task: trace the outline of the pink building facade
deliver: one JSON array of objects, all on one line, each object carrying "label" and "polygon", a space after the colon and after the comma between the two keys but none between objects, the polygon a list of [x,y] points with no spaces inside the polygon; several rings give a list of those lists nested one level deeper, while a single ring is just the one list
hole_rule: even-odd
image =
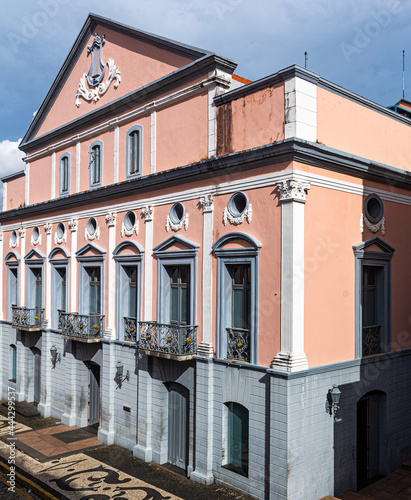
[{"label": "pink building facade", "polygon": [[[35,401],[43,415],[60,418],[67,425],[98,425],[99,440],[127,447],[140,459],[179,466],[192,479],[207,484],[218,482],[262,499],[314,499],[355,489],[399,467],[411,455],[408,388],[411,348],[408,290],[411,274],[407,264],[411,239],[403,225],[411,211],[410,118],[374,103],[295,65],[252,83],[233,74],[237,64],[224,57],[137,30],[90,14],[19,147],[26,153],[24,170],[4,178],[0,249],[1,365],[2,396],[13,385],[19,400]],[[334,385],[341,393],[338,409],[329,402]]]}]

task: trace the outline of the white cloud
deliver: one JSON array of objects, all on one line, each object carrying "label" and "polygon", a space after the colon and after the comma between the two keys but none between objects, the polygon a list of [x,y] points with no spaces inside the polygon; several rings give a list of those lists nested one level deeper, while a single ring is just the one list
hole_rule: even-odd
[{"label": "white cloud", "polygon": [[11,141],[6,139],[0,142],[0,178],[10,174],[24,169],[25,165],[22,160],[24,153],[18,149],[18,145],[20,142],[20,140],[16,141]]}]

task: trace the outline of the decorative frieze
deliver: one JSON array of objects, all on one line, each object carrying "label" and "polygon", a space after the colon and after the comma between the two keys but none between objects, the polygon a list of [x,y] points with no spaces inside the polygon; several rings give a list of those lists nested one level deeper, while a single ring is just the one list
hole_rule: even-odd
[{"label": "decorative frieze", "polygon": [[364,222],[366,226],[372,233],[374,233],[378,232],[381,228],[381,234],[385,236],[385,217],[381,217],[383,218],[377,223],[373,225],[364,214],[361,214],[360,225],[360,229],[362,234],[364,231]]},{"label": "decorative frieze", "polygon": [[88,227],[86,226],[84,237],[85,241],[90,240],[92,241],[96,239],[99,240],[100,234],[100,230],[99,226],[94,233],[90,233],[88,230]]},{"label": "decorative frieze", "polygon": [[200,204],[202,205],[203,209],[203,214],[206,213],[213,212],[214,206],[214,195],[210,194],[207,194],[200,198]]},{"label": "decorative frieze", "polygon": [[146,206],[142,208],[142,213],[146,222],[154,220],[153,219],[154,207],[152,206]]},{"label": "decorative frieze", "polygon": [[134,233],[137,235],[138,235],[139,227],[139,222],[137,219],[133,227],[129,229],[128,230],[123,221],[121,229],[121,235],[122,237],[126,236],[129,237],[133,235]]},{"label": "decorative frieze", "polygon": [[310,188],[310,183],[294,179],[289,179],[284,181],[277,183],[279,189],[280,195],[280,202],[289,201],[295,201],[305,203],[306,199],[306,193]]},{"label": "decorative frieze", "polygon": [[189,219],[188,214],[184,214],[186,215],[177,223],[173,223],[169,215],[167,216],[166,221],[166,231],[169,232],[170,228],[175,232],[179,230],[184,226],[185,231],[187,231],[188,227],[188,223]]},{"label": "decorative frieze", "polygon": [[67,243],[67,234],[65,231],[64,234],[62,236],[58,236],[57,232],[55,232],[55,235],[54,240],[56,245],[58,244]]},{"label": "decorative frieze", "polygon": [[41,236],[40,234],[36,240],[32,234],[31,239],[31,245],[33,246],[40,245],[41,243]]},{"label": "decorative frieze", "polygon": [[236,217],[231,214],[227,207],[224,209],[223,216],[223,222],[226,227],[227,223],[228,222],[229,222],[233,225],[237,225],[242,224],[246,219],[249,225],[251,223],[252,215],[252,208],[251,204],[248,204],[246,208],[241,215],[240,215]]}]

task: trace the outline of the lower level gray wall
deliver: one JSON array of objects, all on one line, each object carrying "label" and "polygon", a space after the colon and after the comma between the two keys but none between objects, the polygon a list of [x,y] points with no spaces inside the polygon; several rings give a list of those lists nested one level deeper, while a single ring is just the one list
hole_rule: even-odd
[{"label": "lower level gray wall", "polygon": [[[45,330],[41,333],[21,332],[3,321],[0,325],[0,369],[2,398],[7,399],[8,387],[14,387],[18,400],[32,401],[34,391],[34,348],[41,350],[41,393],[39,409],[46,416],[51,415],[70,425],[87,425],[88,363],[100,365],[100,414],[99,439],[106,443],[116,443],[131,450],[140,458],[161,463],[168,462],[168,419],[169,389],[173,383],[184,387],[189,397],[188,420],[188,457],[187,476],[206,484],[214,482],[237,489],[257,499],[317,500],[327,495],[338,495],[357,488],[357,403],[363,396],[377,393],[381,399],[380,472],[385,475],[400,467],[402,462],[411,458],[411,427],[409,423],[411,404],[409,383],[411,376],[411,350],[311,369],[301,373],[287,374],[245,364],[197,357],[191,361],[181,362],[139,354],[135,344],[118,341],[104,341],[94,344],[84,344],[63,339],[55,330]],[[224,467],[227,455],[227,405],[230,401],[239,403],[249,410],[249,471],[246,477]],[[335,383],[342,391],[336,420],[326,411],[326,396]],[[17,346],[17,382],[9,381],[9,347],[12,343]],[[52,363],[50,352],[52,346],[56,347],[61,359]],[[123,377],[117,375],[116,364],[123,364]]]}]

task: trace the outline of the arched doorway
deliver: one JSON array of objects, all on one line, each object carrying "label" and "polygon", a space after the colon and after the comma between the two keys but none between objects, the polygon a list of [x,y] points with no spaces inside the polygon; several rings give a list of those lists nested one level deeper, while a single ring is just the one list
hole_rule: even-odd
[{"label": "arched doorway", "polygon": [[378,391],[374,391],[367,394],[360,399],[357,404],[357,490],[362,488],[378,479],[382,476],[381,472],[382,468],[381,463],[381,445],[383,441],[384,432],[384,428],[382,416],[383,404],[385,394]]},{"label": "arched doorway", "polygon": [[188,425],[189,403],[189,391],[184,387],[178,384],[173,383],[168,385],[169,396],[168,419],[168,462],[182,469],[186,470],[188,457]]},{"label": "arched doorway", "polygon": [[88,369],[88,425],[99,425],[100,409],[100,367],[98,364],[91,362],[87,362],[86,365]]},{"label": "arched doorway", "polygon": [[33,354],[33,380],[34,388],[33,401],[36,405],[40,402],[41,384],[41,351],[37,348],[33,347],[31,350]]}]

